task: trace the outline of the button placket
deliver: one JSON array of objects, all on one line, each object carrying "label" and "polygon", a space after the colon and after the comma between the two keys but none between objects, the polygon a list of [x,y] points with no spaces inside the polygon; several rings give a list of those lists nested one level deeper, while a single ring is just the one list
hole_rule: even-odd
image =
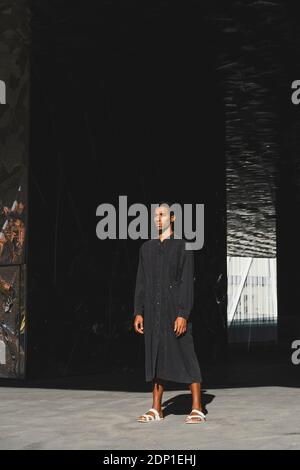
[{"label": "button placket", "polygon": [[162,265],[162,248],[160,244],[158,247],[158,252],[157,273],[157,280],[156,287],[157,291],[156,296],[156,323],[158,330],[159,328],[160,323],[161,307],[161,285]]}]

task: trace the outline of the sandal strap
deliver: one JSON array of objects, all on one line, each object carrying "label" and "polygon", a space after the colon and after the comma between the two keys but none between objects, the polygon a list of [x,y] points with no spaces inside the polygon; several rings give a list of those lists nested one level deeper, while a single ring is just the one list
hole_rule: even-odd
[{"label": "sandal strap", "polygon": [[161,419],[158,411],[154,408],[150,408],[148,411],[148,412],[150,411],[154,413],[155,417],[154,419],[158,420]]},{"label": "sandal strap", "polygon": [[198,414],[194,415],[189,414],[187,417],[187,419],[192,419],[201,417],[202,418],[205,420],[206,420],[206,417],[204,413],[199,410],[195,409],[193,409],[192,412],[196,412]]},{"label": "sandal strap", "polygon": [[144,413],[146,414],[141,415],[146,418],[145,420],[147,421],[156,419],[151,415]]},{"label": "sandal strap", "polygon": [[200,415],[205,417],[204,413],[201,411],[196,409],[192,409],[192,412],[195,412],[199,414]]}]

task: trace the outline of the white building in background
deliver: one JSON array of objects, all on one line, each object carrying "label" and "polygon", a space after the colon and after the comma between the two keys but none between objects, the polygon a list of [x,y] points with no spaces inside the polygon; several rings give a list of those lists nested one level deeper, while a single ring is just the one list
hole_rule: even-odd
[{"label": "white building in background", "polygon": [[[234,341],[242,340],[243,335],[253,341],[257,340],[262,341],[274,338],[274,326],[277,322],[277,293],[276,270],[276,258],[228,257],[227,258],[227,315],[230,340],[230,329],[241,327],[244,331],[239,335],[236,331],[231,340]],[[245,336],[245,327],[253,328],[251,337],[249,336],[250,332]],[[269,331],[273,325],[273,334]],[[265,326],[270,328],[264,328],[264,333],[261,329]]]}]

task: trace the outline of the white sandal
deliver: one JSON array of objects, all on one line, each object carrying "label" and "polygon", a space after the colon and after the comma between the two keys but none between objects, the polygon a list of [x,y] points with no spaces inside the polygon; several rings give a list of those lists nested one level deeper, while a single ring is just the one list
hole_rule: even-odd
[{"label": "white sandal", "polygon": [[[202,411],[195,409],[193,409],[191,413],[194,412],[198,414],[191,415],[193,414],[189,414],[186,418],[185,423],[189,424],[193,423],[197,423],[201,422],[206,421],[206,417],[204,413]],[[202,419],[199,419],[200,418]]]},{"label": "white sandal", "polygon": [[[160,417],[159,413],[156,409],[152,408],[151,408],[144,414],[140,416],[146,417],[144,418],[146,419],[142,419],[142,417],[140,417],[136,420],[140,422],[158,421],[165,419],[163,418],[165,417]],[[150,411],[154,413],[154,416],[147,414],[145,414],[149,412]]]}]

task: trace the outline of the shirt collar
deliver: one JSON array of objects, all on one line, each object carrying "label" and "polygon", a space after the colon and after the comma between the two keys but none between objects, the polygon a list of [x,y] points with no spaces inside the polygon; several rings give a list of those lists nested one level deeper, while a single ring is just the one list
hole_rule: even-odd
[{"label": "shirt collar", "polygon": [[157,238],[157,244],[161,246],[166,244],[164,243],[167,242],[173,239],[174,239],[174,230],[171,235],[169,235],[171,236],[167,238],[162,241],[161,242],[158,235]]}]

